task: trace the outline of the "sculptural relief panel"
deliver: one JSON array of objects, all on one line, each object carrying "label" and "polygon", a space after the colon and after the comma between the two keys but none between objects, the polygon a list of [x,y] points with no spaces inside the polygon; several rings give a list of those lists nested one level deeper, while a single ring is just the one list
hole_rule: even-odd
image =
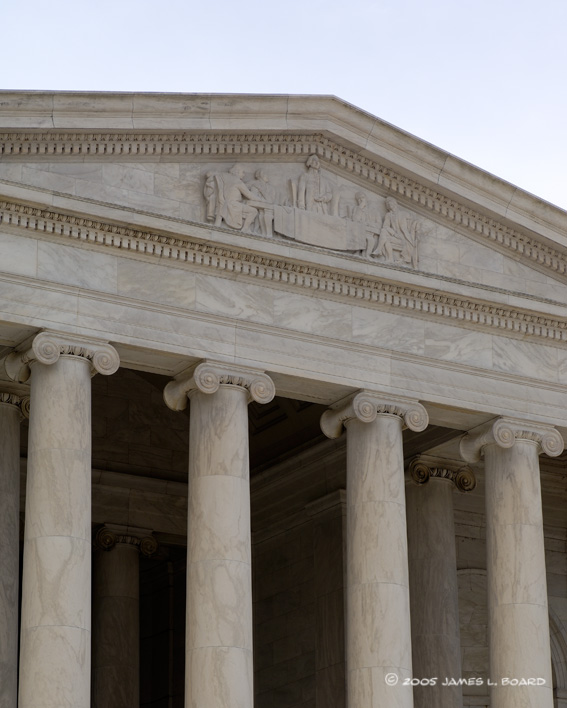
[{"label": "sculptural relief panel", "polygon": [[228,168],[218,166],[204,172],[203,195],[205,203],[205,219],[217,227],[223,226],[268,237],[280,237],[332,250],[359,254],[370,260],[407,265],[416,268],[418,259],[418,219],[401,208],[392,196],[385,199],[361,189],[331,173],[324,170],[317,155],[310,155],[301,168],[296,165],[266,166],[260,167],[236,163]]}]

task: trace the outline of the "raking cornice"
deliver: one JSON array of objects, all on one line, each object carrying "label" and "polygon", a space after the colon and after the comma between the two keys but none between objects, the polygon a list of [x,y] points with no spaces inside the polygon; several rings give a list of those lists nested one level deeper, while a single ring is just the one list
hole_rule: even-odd
[{"label": "raking cornice", "polygon": [[166,232],[149,231],[123,226],[97,219],[60,212],[53,208],[48,209],[4,200],[0,202],[0,223],[15,228],[83,243],[158,258],[163,262],[169,260],[215,271],[219,274],[237,274],[255,280],[269,281],[281,287],[313,291],[345,301],[371,307],[375,305],[419,316],[433,317],[447,323],[509,336],[529,337],[555,343],[567,343],[567,319],[542,315],[535,312],[442,292],[417,286],[392,283],[376,278],[347,273],[324,266],[317,266],[293,259],[260,254],[233,246],[215,245],[187,237],[182,238]]},{"label": "raking cornice", "polygon": [[567,256],[563,251],[541,242],[525,233],[479,211],[377,161],[341,145],[322,133],[256,133],[122,132],[72,132],[55,130],[47,132],[0,132],[0,159],[91,158],[101,159],[108,158],[179,160],[188,157],[199,159],[228,159],[243,158],[254,161],[268,157],[291,158],[315,153],[331,167],[352,176],[371,189],[377,186],[389,194],[402,197],[408,206],[418,205],[421,211],[442,219],[480,242],[488,242],[505,254],[530,264],[540,270],[563,280],[567,272]]}]

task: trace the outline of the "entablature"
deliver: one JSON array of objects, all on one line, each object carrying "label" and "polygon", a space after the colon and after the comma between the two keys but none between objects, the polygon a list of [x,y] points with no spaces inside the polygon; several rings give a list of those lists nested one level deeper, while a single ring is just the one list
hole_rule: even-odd
[{"label": "entablature", "polygon": [[[443,276],[418,272],[387,263],[369,264],[356,258],[325,252],[318,248],[295,242],[290,246],[285,241],[238,234],[222,225],[213,228],[161,217],[144,218],[144,214],[121,208],[104,206],[67,197],[61,200],[64,206],[34,204],[22,199],[0,198],[0,222],[2,227],[36,237],[112,252],[120,256],[141,258],[175,267],[203,270],[222,277],[245,279],[280,289],[301,290],[321,298],[352,302],[363,307],[376,307],[416,317],[432,318],[447,324],[563,346],[567,343],[567,319],[562,302],[527,295],[477,283],[469,283]],[[19,195],[42,197],[39,191],[17,188]]]}]

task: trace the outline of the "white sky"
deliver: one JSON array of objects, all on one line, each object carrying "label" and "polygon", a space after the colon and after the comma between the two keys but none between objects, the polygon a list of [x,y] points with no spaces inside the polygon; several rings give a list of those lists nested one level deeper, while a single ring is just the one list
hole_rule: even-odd
[{"label": "white sky", "polygon": [[9,89],[278,93],[333,94],[567,210],[567,0],[290,0],[278,2],[211,0],[43,0],[4,0],[1,15],[0,88]]}]

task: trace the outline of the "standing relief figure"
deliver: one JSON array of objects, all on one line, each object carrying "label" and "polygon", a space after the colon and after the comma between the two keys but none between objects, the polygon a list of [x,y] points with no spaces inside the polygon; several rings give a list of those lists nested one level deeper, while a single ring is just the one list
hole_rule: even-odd
[{"label": "standing relief figure", "polygon": [[206,204],[206,217],[207,221],[214,221],[216,216],[216,201],[217,187],[214,172],[207,172],[203,192]]},{"label": "standing relief figure", "polygon": [[329,207],[333,198],[333,193],[328,187],[321,176],[321,167],[319,159],[316,155],[310,155],[306,162],[307,173],[300,176],[297,189],[297,204],[298,208],[322,214],[326,214],[330,213]]},{"label": "standing relief figure", "polygon": [[269,181],[268,175],[264,169],[261,168],[256,170],[254,175],[255,179],[248,185],[251,192],[257,200],[267,203],[265,208],[260,205],[255,204],[259,209],[258,219],[261,235],[273,236],[273,227],[274,215],[273,208],[268,208],[276,203],[276,189]]},{"label": "standing relief figure", "polygon": [[350,219],[355,222],[363,225],[365,233],[365,249],[361,252],[367,259],[371,259],[371,257],[374,252],[376,245],[377,237],[380,231],[379,225],[373,222],[368,211],[367,196],[362,192],[357,192],[355,196],[356,205],[350,211]]}]

